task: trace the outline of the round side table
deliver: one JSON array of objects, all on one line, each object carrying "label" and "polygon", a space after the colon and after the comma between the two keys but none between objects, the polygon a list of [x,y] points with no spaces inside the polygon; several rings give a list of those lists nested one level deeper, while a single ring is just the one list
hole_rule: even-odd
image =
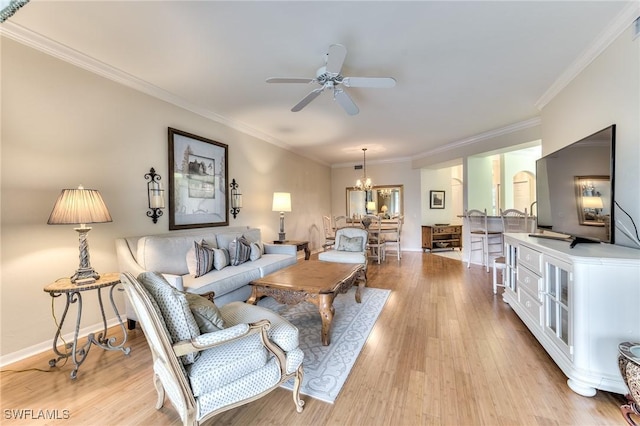
[{"label": "round side table", "polygon": [[[58,357],[50,360],[49,364],[52,368],[61,360],[71,357],[75,367],[70,375],[72,379],[76,379],[79,368],[86,358],[92,345],[93,344],[105,350],[120,350],[127,356],[130,352],[130,347],[125,347],[127,336],[127,331],[118,311],[113,298],[113,293],[116,287],[120,282],[120,273],[104,273],[94,283],[77,285],[71,282],[69,278],[63,278],[46,286],[44,289],[53,299],[66,294],[66,304],[53,341],[53,350]],[[87,341],[82,345],[77,344],[82,314],[82,293],[91,290],[97,290],[99,305],[103,323],[103,331],[96,336],[94,332],[87,335]],[[109,288],[109,298],[113,309],[123,333],[123,341],[116,345],[116,337],[107,338],[107,324],[101,292],[102,288]],[[70,305],[77,303],[77,315],[73,342],[64,344],[64,353],[58,349],[58,341],[65,343],[60,336]]]}]

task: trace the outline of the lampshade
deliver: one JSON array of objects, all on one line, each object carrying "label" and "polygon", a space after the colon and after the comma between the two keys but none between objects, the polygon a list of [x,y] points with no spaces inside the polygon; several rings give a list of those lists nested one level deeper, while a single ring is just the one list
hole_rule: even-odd
[{"label": "lampshade", "polygon": [[604,207],[601,197],[595,196],[585,196],[583,197],[582,198],[582,204],[583,208],[596,209],[603,209]]},{"label": "lampshade", "polygon": [[54,206],[47,223],[52,225],[57,224],[83,224],[113,222],[110,214],[100,194],[97,190],[89,189],[85,189],[81,186],[76,189],[63,189]]},{"label": "lampshade", "polygon": [[376,205],[374,201],[369,201],[366,206],[368,211],[374,211],[376,209]]},{"label": "lampshade", "polygon": [[291,194],[282,192],[274,192],[273,197],[272,211],[283,212],[291,212]]}]

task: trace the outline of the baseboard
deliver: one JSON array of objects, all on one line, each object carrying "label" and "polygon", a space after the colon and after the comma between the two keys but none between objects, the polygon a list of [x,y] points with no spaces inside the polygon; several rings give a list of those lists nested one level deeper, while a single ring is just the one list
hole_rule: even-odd
[{"label": "baseboard", "polygon": [[[8,365],[42,353],[49,350],[54,358],[54,355],[52,345],[53,344],[52,340],[54,336],[51,336],[51,339],[31,346],[12,353],[0,356],[0,369]],[[103,331],[103,324],[101,322],[90,326],[84,327],[79,330],[79,339],[84,339],[91,333],[98,333]],[[65,341],[69,343],[73,341],[74,332],[72,331],[62,336]],[[119,325],[117,318],[113,318],[107,321],[107,328]],[[126,319],[123,315],[123,321],[126,327]],[[46,364],[43,368],[47,368]]]}]

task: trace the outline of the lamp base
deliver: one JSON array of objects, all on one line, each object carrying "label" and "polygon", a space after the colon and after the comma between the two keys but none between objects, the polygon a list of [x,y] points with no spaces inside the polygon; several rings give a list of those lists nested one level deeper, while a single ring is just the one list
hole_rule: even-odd
[{"label": "lamp base", "polygon": [[74,275],[70,277],[71,282],[77,285],[81,285],[90,284],[96,282],[101,276],[92,268],[79,268]]},{"label": "lamp base", "polygon": [[277,235],[279,235],[279,241],[282,242],[286,241],[285,234],[284,232],[281,232]]}]

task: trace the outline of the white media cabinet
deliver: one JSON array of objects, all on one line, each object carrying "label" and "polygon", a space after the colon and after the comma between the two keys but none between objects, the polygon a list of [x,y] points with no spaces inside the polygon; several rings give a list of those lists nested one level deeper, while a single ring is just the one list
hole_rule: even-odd
[{"label": "white media cabinet", "polygon": [[567,384],[575,392],[584,396],[594,396],[597,389],[623,394],[628,392],[620,374],[617,361],[619,343],[627,341],[640,342],[640,250],[608,244],[579,244],[572,249],[567,241],[540,238],[522,234],[504,233],[506,265],[504,272],[505,289],[503,297],[533,334],[558,366],[568,378]]}]

